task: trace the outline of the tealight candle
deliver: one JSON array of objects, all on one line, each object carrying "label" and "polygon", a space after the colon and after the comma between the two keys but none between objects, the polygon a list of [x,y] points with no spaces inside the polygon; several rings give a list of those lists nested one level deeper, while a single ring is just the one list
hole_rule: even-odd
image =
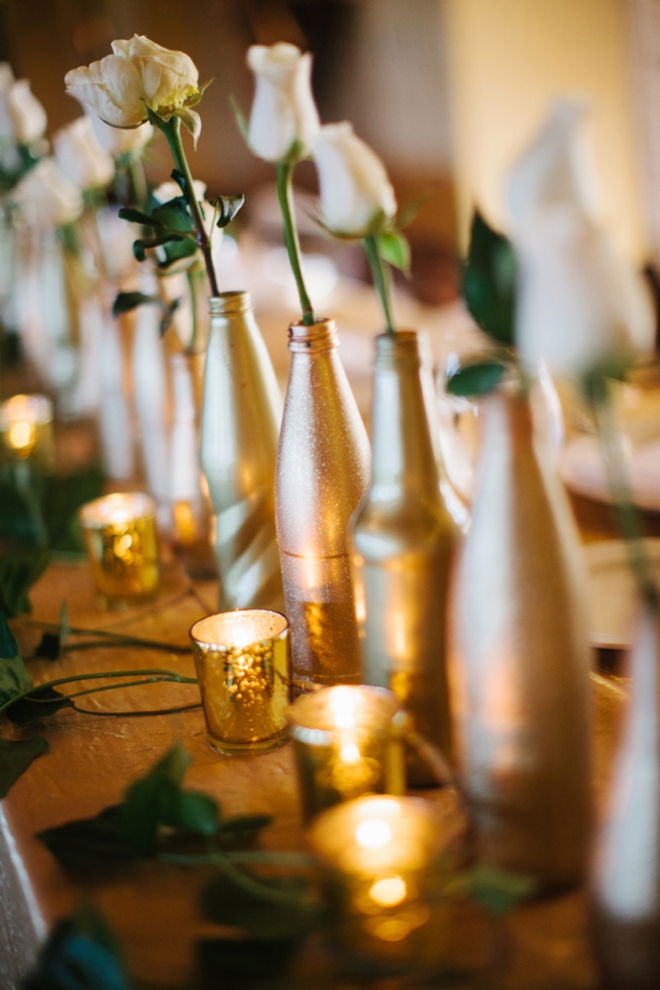
[{"label": "tealight candle", "polygon": [[[407,955],[420,950],[419,942],[411,939],[414,933],[425,927],[431,918],[433,903],[438,898],[432,866],[457,837],[456,828],[449,828],[435,804],[420,798],[371,795],[341,804],[320,814],[308,831],[308,839],[324,870],[331,895],[330,901],[337,907],[338,934],[359,949],[388,955],[387,947],[396,945],[395,956]],[[448,859],[446,877],[451,866]]]},{"label": "tealight candle", "polygon": [[155,518],[156,506],[152,498],[142,493],[114,493],[85,504],[79,514],[100,603],[105,606],[116,607],[132,604],[154,595],[158,589],[160,574]]},{"label": "tealight candle", "polygon": [[191,629],[190,633],[210,745],[217,752],[227,755],[241,755],[277,749],[287,741],[287,710],[291,697],[291,668],[288,621],[284,616],[275,611],[255,609],[215,614],[198,621]]},{"label": "tealight candle", "polygon": [[290,730],[294,743],[305,820],[309,820],[318,812],[335,804],[368,792],[383,792],[386,788],[388,767],[393,756],[392,721],[399,708],[396,696],[386,689],[367,686],[338,685],[300,696],[291,707],[288,714]]},{"label": "tealight candle", "polygon": [[45,395],[16,395],[0,404],[0,430],[4,457],[23,460],[33,456],[49,463],[53,457],[53,444],[52,425],[53,411],[51,402]]}]

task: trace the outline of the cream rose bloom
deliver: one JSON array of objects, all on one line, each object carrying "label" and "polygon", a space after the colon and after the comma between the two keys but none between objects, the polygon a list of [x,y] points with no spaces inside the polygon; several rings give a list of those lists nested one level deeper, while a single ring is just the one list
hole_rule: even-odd
[{"label": "cream rose bloom", "polygon": [[44,228],[54,227],[73,222],[81,216],[83,209],[82,193],[60,172],[55,158],[43,158],[21,181],[13,192],[12,199],[18,206],[23,217],[28,223]]},{"label": "cream rose bloom", "polygon": [[360,239],[386,226],[394,217],[397,211],[396,197],[383,163],[367,144],[355,135],[349,121],[323,126],[313,141],[313,154],[318,172],[323,223],[334,235]]},{"label": "cream rose bloom", "polygon": [[198,72],[193,62],[186,54],[161,47],[144,36],[135,35],[132,39],[112,42],[113,54],[89,65],[69,71],[64,79],[68,93],[93,108],[106,123],[115,127],[135,128],[147,119],[147,106],[167,121],[174,115],[179,116],[196,137],[201,129],[200,117],[190,109],[201,97],[198,82]]},{"label": "cream rose bloom", "polygon": [[10,67],[3,62],[0,77],[0,138],[17,145],[29,145],[43,137],[47,124],[46,112],[38,99],[32,94],[28,80],[13,81]]},{"label": "cream rose bloom", "polygon": [[582,128],[586,107],[581,101],[558,102],[541,134],[512,170],[508,185],[508,200],[513,238],[519,258],[520,269],[516,324],[516,342],[522,361],[534,370],[544,359],[555,373],[576,376],[653,347],[654,321],[648,292],[639,274],[621,258],[593,217],[596,189],[595,172],[583,140]]},{"label": "cream rose bloom", "polygon": [[250,146],[255,155],[269,162],[296,161],[309,156],[313,138],[319,128],[319,119],[311,88],[312,56],[308,53],[303,54],[294,44],[279,43],[270,46],[254,45],[247,50],[247,65],[255,73],[256,89],[250,117],[248,137]]},{"label": "cream rose bloom", "polygon": [[55,155],[60,170],[68,180],[84,191],[106,187],[113,181],[115,173],[114,159],[99,143],[94,134],[91,122],[87,116],[82,116],[57,132],[53,139]]},{"label": "cream rose bloom", "polygon": [[99,144],[115,158],[136,153],[146,146],[153,136],[154,128],[149,122],[145,122],[136,128],[127,129],[114,127],[107,124],[88,106],[83,105],[90,121],[93,132]]}]

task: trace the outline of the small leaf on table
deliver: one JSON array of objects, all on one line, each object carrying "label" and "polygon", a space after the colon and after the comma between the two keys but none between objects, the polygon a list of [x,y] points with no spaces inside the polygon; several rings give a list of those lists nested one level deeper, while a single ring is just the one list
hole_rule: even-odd
[{"label": "small leaf on table", "polygon": [[35,758],[49,750],[49,743],[40,736],[29,740],[13,741],[0,739],[0,799],[4,798],[12,786],[27,769]]},{"label": "small leaf on table", "polygon": [[37,688],[28,696],[18,700],[6,710],[7,718],[14,724],[21,727],[50,716],[67,707],[74,707],[71,701],[51,686],[47,685],[42,688]]},{"label": "small leaf on table", "polygon": [[133,863],[140,859],[141,855],[123,834],[121,825],[122,813],[121,805],[114,805],[105,809],[93,818],[72,821],[46,830],[37,834],[37,838],[46,846],[65,871],[78,875],[88,874],[93,876],[124,864]]}]

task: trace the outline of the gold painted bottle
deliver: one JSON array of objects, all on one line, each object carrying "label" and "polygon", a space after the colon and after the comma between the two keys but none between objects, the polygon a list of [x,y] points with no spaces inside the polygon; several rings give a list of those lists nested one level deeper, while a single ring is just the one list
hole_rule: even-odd
[{"label": "gold painted bottle", "polygon": [[615,764],[607,810],[597,849],[591,922],[594,947],[603,987],[609,990],[656,990],[660,985],[660,702],[659,691],[660,617],[658,610],[647,606],[643,611],[630,659],[629,697],[619,752]]},{"label": "gold painted bottle", "polygon": [[249,293],[241,291],[223,293],[210,299],[211,322],[206,360],[201,435],[201,460],[215,517],[215,550],[220,579],[219,611],[240,608],[282,609],[282,588],[275,530],[274,503],[275,466],[281,409],[281,398],[275,372],[253,313]]},{"label": "gold painted bottle", "polygon": [[[416,332],[404,331],[377,336],[373,415],[373,463],[370,490],[351,522],[351,538],[359,622],[363,682],[392,689],[412,717],[415,729],[438,746],[448,757],[451,753],[451,730],[445,658],[445,617],[450,564],[458,530],[443,501],[421,374],[420,340]],[[415,784],[428,784],[434,781],[420,764],[408,767]]]},{"label": "gold painted bottle", "polygon": [[530,403],[525,397],[498,392],[484,401],[482,456],[469,531],[460,553],[451,603],[450,673],[458,752],[475,828],[477,858],[485,863],[534,877],[542,889],[563,889],[581,881],[585,875],[592,821],[590,659],[582,594],[584,587],[578,537],[566,496],[542,438],[534,433]]},{"label": "gold painted bottle", "polygon": [[297,322],[289,328],[289,348],[292,358],[279,444],[276,477],[276,520],[285,599],[285,610],[291,626],[293,675],[298,687],[360,681],[359,645],[347,537],[349,519],[363,495],[369,481],[370,451],[367,435],[337,351],[338,338],[334,320],[322,320],[309,327]]}]

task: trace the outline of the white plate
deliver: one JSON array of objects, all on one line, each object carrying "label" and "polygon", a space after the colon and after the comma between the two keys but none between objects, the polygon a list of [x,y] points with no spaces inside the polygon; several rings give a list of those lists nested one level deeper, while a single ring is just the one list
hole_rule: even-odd
[{"label": "white plate", "polygon": [[[588,615],[591,644],[602,648],[624,649],[631,645],[638,604],[635,585],[628,561],[626,546],[623,541],[613,540],[588,544],[583,547],[588,576],[587,587]],[[645,546],[660,580],[660,539],[645,539]]]}]

